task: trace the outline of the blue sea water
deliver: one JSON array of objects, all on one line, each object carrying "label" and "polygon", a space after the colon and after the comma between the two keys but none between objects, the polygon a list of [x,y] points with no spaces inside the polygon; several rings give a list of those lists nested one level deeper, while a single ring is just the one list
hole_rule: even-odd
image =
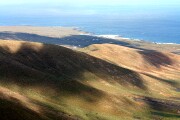
[{"label": "blue sea water", "polygon": [[148,15],[146,14],[140,14],[132,15],[134,14],[127,15],[123,14],[123,15],[78,15],[67,16],[65,15],[59,16],[26,16],[0,16],[0,24],[1,26],[22,25],[43,26],[60,26],[77,27],[82,30],[88,32],[98,35],[119,35],[126,38],[137,39],[154,42],[161,43],[176,43],[180,44],[180,14],[170,13],[168,14],[157,14]]}]

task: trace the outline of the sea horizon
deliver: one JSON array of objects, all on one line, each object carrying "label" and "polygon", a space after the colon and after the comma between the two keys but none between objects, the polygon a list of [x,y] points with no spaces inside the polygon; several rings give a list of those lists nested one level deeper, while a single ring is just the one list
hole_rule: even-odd
[{"label": "sea horizon", "polygon": [[157,8],[157,6],[143,12],[143,9],[138,10],[134,11],[128,11],[124,8],[118,9],[119,13],[114,12],[106,14],[77,14],[73,15],[69,14],[59,15],[17,15],[11,14],[13,15],[8,15],[4,14],[0,16],[0,26],[54,26],[71,27],[75,27],[83,31],[90,33],[94,35],[116,35],[134,40],[141,40],[149,42],[164,44],[180,44],[180,9],[177,7],[164,7]]}]

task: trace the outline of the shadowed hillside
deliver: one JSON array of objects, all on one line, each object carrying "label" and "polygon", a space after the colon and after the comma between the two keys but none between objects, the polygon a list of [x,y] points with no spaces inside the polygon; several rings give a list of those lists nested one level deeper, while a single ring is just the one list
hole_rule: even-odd
[{"label": "shadowed hillside", "polygon": [[[127,65],[127,63],[118,62],[103,58],[103,51],[102,53],[102,57],[97,58],[95,53],[90,55],[90,51],[85,50],[88,54],[76,51],[70,49],[55,45],[18,41],[13,41],[0,41],[0,93],[2,94],[0,98],[2,105],[0,113],[0,117],[6,115],[2,120],[7,120],[17,118],[27,119],[31,118],[48,120],[53,119],[83,119],[104,120],[108,119],[113,120],[130,119],[134,119],[138,118],[142,119],[167,118],[166,115],[171,115],[173,119],[179,118],[179,101],[177,101],[178,95],[177,87],[171,85],[157,79],[158,76],[152,77],[149,71],[145,72],[141,72],[136,68]],[[129,49],[129,52],[139,54],[136,59],[141,59],[145,61],[141,64],[148,62],[148,70],[152,69],[157,74],[162,65],[174,67],[172,66],[177,63],[169,57],[159,52],[155,52],[155,54],[147,51],[139,51],[137,52],[133,49]],[[132,59],[126,57],[129,62],[129,65],[133,65]],[[157,104],[163,106],[164,109],[158,109]],[[118,48],[119,52],[125,48]],[[156,103],[154,108],[153,106],[154,100]],[[99,48],[95,50],[90,50],[96,52]],[[21,115],[18,113],[23,111],[24,111]],[[155,56],[159,57],[156,59],[153,57]],[[112,48],[110,49],[114,50],[117,48]],[[105,52],[109,53],[112,51],[107,51]],[[17,113],[12,111],[20,111]],[[8,116],[12,114],[12,118]],[[120,64],[119,63],[125,64],[124,66]],[[154,85],[152,84],[158,84],[158,86]],[[118,60],[116,57],[114,60]]]},{"label": "shadowed hillside", "polygon": [[34,42],[39,42],[51,44],[64,45],[69,47],[78,48],[76,47],[81,48],[86,47],[90,45],[97,44],[103,44],[108,43],[112,44],[121,45],[142,50],[154,50],[170,52],[177,54],[179,54],[180,52],[180,45],[178,44],[158,44],[145,41],[134,40],[120,37],[115,38],[111,38],[100,36],[102,37],[98,36],[89,35],[86,33],[77,29],[72,28],[54,27],[44,27],[24,26],[1,26],[0,29],[0,39],[5,40],[20,40]]},{"label": "shadowed hillside", "polygon": [[[140,50],[126,47],[117,45],[107,44],[100,45],[96,44],[98,45],[92,45],[81,50],[89,54],[105,60],[115,64],[119,66],[123,66],[126,68],[141,72],[142,73],[154,74],[156,73],[161,74],[165,73],[167,76],[172,73],[172,76],[175,77],[176,72],[179,73],[180,71],[180,57],[179,55],[171,54],[173,53],[155,51],[149,50]],[[162,76],[160,77],[164,77],[166,76]],[[176,76],[179,77],[179,76],[180,75]]]},{"label": "shadowed hillside", "polygon": [[115,39],[111,39],[99,37],[86,35],[72,35],[60,37],[59,38],[57,37],[42,36],[42,35],[26,33],[14,32],[0,32],[0,39],[7,40],[20,40],[34,42],[39,42],[52,44],[65,45],[71,46],[84,47],[94,44],[112,43],[115,44],[123,45],[127,46],[129,45],[130,47],[130,44],[126,42],[114,40]]}]

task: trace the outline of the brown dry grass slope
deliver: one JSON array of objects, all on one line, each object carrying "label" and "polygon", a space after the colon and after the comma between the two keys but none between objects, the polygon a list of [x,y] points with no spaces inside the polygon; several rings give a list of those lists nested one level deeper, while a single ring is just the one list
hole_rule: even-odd
[{"label": "brown dry grass slope", "polygon": [[[180,105],[179,100],[179,56],[173,54],[154,51],[140,51],[120,46],[112,45],[96,45],[83,49],[84,52],[75,51],[64,47],[53,45],[29,42],[17,41],[0,41],[0,105],[0,118],[3,120],[27,120],[31,119],[38,120],[61,120],[74,119],[78,120],[82,119],[89,120],[106,120],[141,119],[145,120],[158,119],[177,119],[180,117],[179,112]],[[153,57],[157,55],[157,59]]]}]

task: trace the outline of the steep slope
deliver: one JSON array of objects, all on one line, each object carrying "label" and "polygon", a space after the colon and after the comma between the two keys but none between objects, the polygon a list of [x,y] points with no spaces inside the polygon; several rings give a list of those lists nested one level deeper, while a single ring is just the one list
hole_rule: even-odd
[{"label": "steep slope", "polygon": [[171,79],[179,79],[180,69],[180,56],[178,55],[166,52],[161,52],[149,50],[142,50],[125,47],[117,45],[107,44],[100,45],[96,44],[98,45],[92,45],[88,47],[81,49],[85,52],[96,57],[103,59],[119,66],[121,66],[141,73],[153,75],[158,76],[162,78],[163,77]]},{"label": "steep slope", "polygon": [[[163,90],[160,92],[162,93],[166,91],[166,87],[162,86],[162,89],[160,84],[157,85],[157,81],[159,81],[162,83],[164,83],[173,87],[172,89],[174,89],[178,92],[180,88],[180,56],[172,53],[155,51],[149,50],[143,50],[135,49],[117,45],[107,44],[100,45],[96,44],[97,45],[92,45],[88,47],[82,49],[80,50],[88,54],[104,60],[114,64],[118,66],[123,67],[141,74],[141,75],[147,83],[149,83],[147,86],[152,89],[156,86]],[[156,82],[150,82],[151,79],[156,80]]]},{"label": "steep slope", "polygon": [[[108,119],[112,120],[131,119],[157,119],[161,118],[170,119],[168,118],[178,119],[179,108],[178,91],[178,86],[174,86],[165,79],[158,80],[161,79],[148,71],[144,72],[139,70],[142,68],[132,67],[133,63],[129,61],[129,63],[125,63],[118,61],[113,61],[112,63],[113,58],[104,59],[103,55],[105,55],[102,51],[102,55],[100,60],[98,54],[94,53],[89,56],[90,51],[96,51],[85,49],[89,52],[88,54],[76,51],[66,48],[60,46],[20,41],[0,41],[0,93],[2,94],[0,100],[4,107],[1,107],[0,118],[7,119],[27,119],[31,118],[38,119],[82,119],[99,120]],[[173,60],[173,64],[168,64],[173,72],[177,64],[179,59],[177,55],[177,59],[175,62],[173,57],[168,59]],[[12,111],[25,111],[20,116],[19,113],[14,112],[13,118],[3,118],[4,114],[6,116],[12,115]],[[149,64],[148,69],[152,69],[156,75],[159,68]],[[137,51],[127,48],[129,52],[136,53]],[[126,55],[122,48],[117,48],[117,49]],[[131,60],[128,54],[126,60]],[[174,78],[180,77],[176,73]],[[120,54],[117,54],[113,59],[119,60],[115,58]],[[142,58],[137,56],[137,60]],[[113,45],[112,49],[116,49]],[[144,63],[148,60],[144,59]],[[11,112],[3,112],[7,110]],[[178,80],[173,81],[178,83]],[[153,64],[155,62],[151,60]],[[175,70],[178,73],[178,69]],[[15,107],[17,109],[11,109]],[[144,54],[149,56],[149,54]],[[136,66],[141,66],[140,64]]]}]

